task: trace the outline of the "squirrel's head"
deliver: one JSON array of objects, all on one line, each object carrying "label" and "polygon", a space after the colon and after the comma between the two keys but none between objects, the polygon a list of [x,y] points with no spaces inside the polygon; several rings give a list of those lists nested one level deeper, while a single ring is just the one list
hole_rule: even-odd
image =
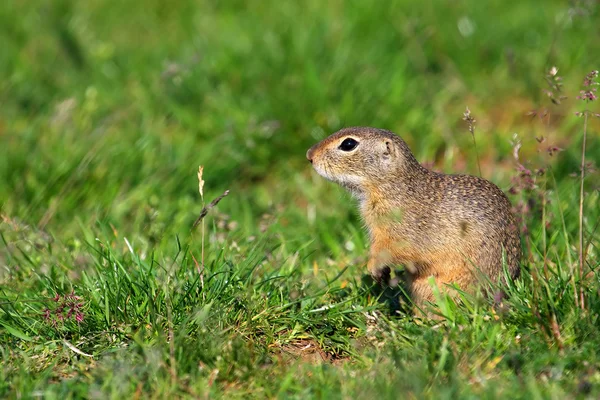
[{"label": "squirrel's head", "polygon": [[374,128],[362,127],[355,127],[342,129],[316,144],[309,149],[306,156],[318,173],[325,178],[338,183],[349,190],[354,194],[361,196],[369,186],[377,186],[381,183],[388,182],[421,167],[420,166],[406,144],[401,138],[389,131]]}]

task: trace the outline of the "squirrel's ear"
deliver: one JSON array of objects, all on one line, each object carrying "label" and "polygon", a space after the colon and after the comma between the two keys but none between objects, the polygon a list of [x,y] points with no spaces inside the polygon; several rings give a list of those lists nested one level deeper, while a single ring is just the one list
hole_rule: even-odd
[{"label": "squirrel's ear", "polygon": [[394,155],[395,151],[393,144],[391,141],[386,139],[384,142],[385,144],[385,150],[383,154],[384,158],[389,158]]}]

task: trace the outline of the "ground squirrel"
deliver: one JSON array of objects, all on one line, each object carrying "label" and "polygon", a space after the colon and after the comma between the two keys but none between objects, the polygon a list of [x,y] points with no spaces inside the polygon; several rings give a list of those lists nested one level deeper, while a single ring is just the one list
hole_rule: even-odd
[{"label": "ground squirrel", "polygon": [[380,282],[390,278],[390,266],[405,265],[407,291],[417,306],[434,299],[429,277],[433,277],[438,287],[443,290],[454,282],[464,291],[474,288],[481,278],[497,281],[503,274],[503,261],[512,279],[519,275],[521,251],[520,241],[509,199],[496,185],[482,178],[466,175],[448,175],[431,171],[420,165],[402,138],[389,131],[365,127],[355,127],[341,130],[313,146],[307,151],[307,157],[317,172],[326,179],[336,182],[350,191],[359,200],[360,212],[370,236],[370,254],[367,266],[371,275]]}]

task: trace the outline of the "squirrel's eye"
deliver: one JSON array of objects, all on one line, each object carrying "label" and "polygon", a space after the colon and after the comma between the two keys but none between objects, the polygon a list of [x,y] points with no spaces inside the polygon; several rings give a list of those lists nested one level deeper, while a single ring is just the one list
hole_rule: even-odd
[{"label": "squirrel's eye", "polygon": [[359,143],[355,140],[351,138],[347,138],[340,144],[339,149],[341,149],[343,151],[351,151],[356,148]]}]

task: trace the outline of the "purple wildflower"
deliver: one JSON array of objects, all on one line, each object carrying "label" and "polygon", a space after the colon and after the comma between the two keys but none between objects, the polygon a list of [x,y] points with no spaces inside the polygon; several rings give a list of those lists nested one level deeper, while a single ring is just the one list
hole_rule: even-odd
[{"label": "purple wildflower", "polygon": [[58,294],[49,300],[56,304],[52,310],[50,306],[44,310],[42,315],[45,321],[54,327],[56,327],[60,321],[61,324],[66,321],[73,320],[78,323],[81,323],[84,319],[84,314],[82,310],[84,305],[83,300],[80,296],[75,295],[73,291],[69,294],[62,296]]}]

